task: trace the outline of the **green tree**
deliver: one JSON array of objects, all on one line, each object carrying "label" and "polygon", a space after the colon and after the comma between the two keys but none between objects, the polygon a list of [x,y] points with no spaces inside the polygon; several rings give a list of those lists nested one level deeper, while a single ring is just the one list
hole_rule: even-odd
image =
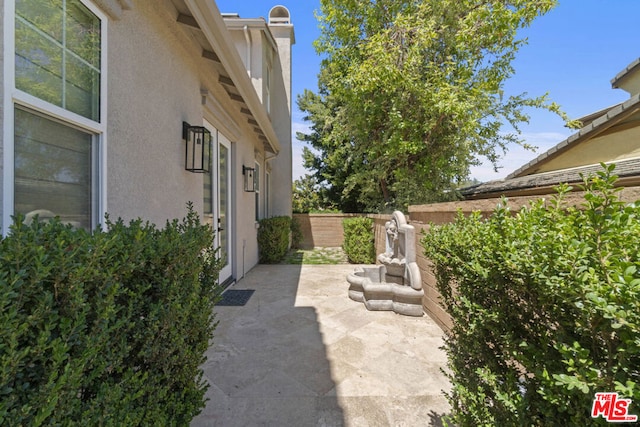
[{"label": "green tree", "polygon": [[[366,207],[358,201],[358,195],[363,189],[357,186],[352,186],[351,191],[344,191],[345,182],[355,171],[358,161],[350,150],[351,146],[346,139],[338,139],[338,132],[333,132],[335,122],[340,118],[338,110],[334,105],[334,99],[322,84],[322,77],[320,95],[315,94],[309,90],[305,90],[303,95],[298,97],[299,108],[308,114],[303,118],[311,123],[311,131],[308,135],[298,132],[297,138],[302,141],[317,149],[317,153],[304,146],[303,157],[305,169],[316,172],[312,175],[316,180],[318,187],[322,188],[324,196],[323,207],[328,208],[336,207],[343,212],[362,212]],[[339,129],[339,125],[335,129]]]},{"label": "green tree", "polygon": [[293,204],[292,208],[294,213],[307,213],[314,210],[318,210],[322,208],[320,189],[317,183],[316,178],[310,175],[306,175],[303,177],[294,181],[293,186],[292,200]]},{"label": "green tree", "polygon": [[495,163],[511,143],[524,144],[519,137],[519,125],[529,120],[525,110],[529,107],[545,108],[566,118],[557,105],[548,101],[547,96],[530,97],[525,93],[505,98],[503,91],[504,83],[514,72],[511,64],[518,50],[527,40],[517,39],[517,31],[554,7],[556,0],[378,0],[367,2],[348,0],[321,0],[320,20],[321,36],[315,43],[316,51],[324,57],[319,78],[319,93],[306,92],[298,98],[298,104],[311,123],[311,133],[297,137],[309,144],[318,152],[305,151],[305,166],[316,171],[316,176],[342,210],[347,204],[358,210],[378,211],[402,208],[409,204],[444,200],[456,197],[456,185],[468,178],[470,166],[480,163],[481,156]]}]

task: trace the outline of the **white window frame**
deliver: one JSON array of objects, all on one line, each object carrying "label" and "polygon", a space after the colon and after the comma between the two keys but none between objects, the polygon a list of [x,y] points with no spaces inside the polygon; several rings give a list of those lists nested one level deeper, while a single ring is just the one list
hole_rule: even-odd
[{"label": "white window frame", "polygon": [[15,191],[15,109],[18,105],[42,114],[69,126],[78,128],[93,135],[92,149],[93,163],[96,167],[91,178],[97,181],[92,187],[92,229],[102,223],[107,209],[107,181],[106,177],[107,167],[107,83],[108,79],[107,70],[107,33],[108,17],[91,0],[78,0],[100,19],[101,29],[100,90],[100,116],[97,122],[45,101],[16,88],[15,83],[15,1],[4,1],[3,27],[4,53],[3,148],[2,236],[8,234],[14,213]]},{"label": "white window frame", "polygon": [[261,199],[260,195],[261,193],[261,184],[262,184],[260,175],[262,174],[260,162],[255,161],[254,183],[254,187],[255,191],[254,190],[255,200],[255,221],[257,222],[263,218],[262,212]]},{"label": "white window frame", "polygon": [[272,73],[271,64],[267,64],[266,70],[265,85],[265,92],[266,90],[265,99],[265,103],[267,114],[271,115],[271,77]]},{"label": "white window frame", "polygon": [[272,114],[271,113],[271,88],[272,84],[273,64],[273,53],[270,46],[268,45],[266,46],[267,51],[265,64],[264,89],[264,105],[268,115]]},{"label": "white window frame", "polygon": [[264,185],[265,191],[264,190],[265,196],[264,198],[265,202],[265,214],[266,218],[271,216],[270,195],[271,172],[267,170],[265,173],[265,181]]}]

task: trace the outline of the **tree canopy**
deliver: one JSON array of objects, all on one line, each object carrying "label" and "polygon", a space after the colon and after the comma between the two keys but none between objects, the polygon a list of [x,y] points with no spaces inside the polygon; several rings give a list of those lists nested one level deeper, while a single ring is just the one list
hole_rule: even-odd
[{"label": "tree canopy", "polygon": [[518,31],[555,6],[556,0],[322,0],[318,17],[322,34],[315,44],[317,52],[323,56],[317,94],[308,90],[298,97],[298,104],[311,125],[309,134],[298,133],[298,139],[307,142],[314,150],[304,149],[305,168],[313,171],[318,182],[326,187],[329,199],[344,211],[384,211],[416,204],[456,198],[455,185],[468,179],[470,166],[480,163],[483,156],[495,164],[510,144],[525,144],[519,137],[519,125],[529,120],[525,110],[529,107],[544,108],[564,116],[555,103],[549,102],[547,95],[529,97],[526,93],[506,97],[503,90],[504,82],[515,73],[512,64],[516,53],[526,40],[517,38]]}]

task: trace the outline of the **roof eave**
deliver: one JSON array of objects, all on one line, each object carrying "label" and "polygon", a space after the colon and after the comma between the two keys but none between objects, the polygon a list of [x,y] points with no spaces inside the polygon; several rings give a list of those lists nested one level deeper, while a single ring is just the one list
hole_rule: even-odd
[{"label": "roof eave", "polygon": [[216,4],[207,0],[185,0],[186,5],[199,25],[200,29],[213,48],[247,106],[260,127],[273,151],[277,155],[281,148],[271,121],[249,78],[247,71],[238,53]]},{"label": "roof eave", "polygon": [[622,81],[627,77],[640,68],[640,58],[637,58],[616,75],[611,81],[612,88],[619,88]]},{"label": "roof eave", "polygon": [[224,18],[224,21],[228,29],[233,30],[243,30],[245,26],[249,28],[256,29],[260,30],[264,32],[270,44],[274,50],[277,50],[277,44],[275,41],[267,23],[264,18]]},{"label": "roof eave", "polygon": [[520,177],[535,172],[537,166],[543,161],[556,157],[578,143],[587,139],[590,139],[605,131],[635,112],[640,110],[640,94],[636,94],[626,101],[615,106],[607,112],[558,144],[528,163],[518,169],[507,176],[506,179],[510,179]]}]

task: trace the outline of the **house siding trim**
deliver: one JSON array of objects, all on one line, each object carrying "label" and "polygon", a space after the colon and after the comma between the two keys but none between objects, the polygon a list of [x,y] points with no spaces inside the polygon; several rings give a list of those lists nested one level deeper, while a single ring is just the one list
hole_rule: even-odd
[{"label": "house siding trim", "polygon": [[640,111],[640,93],[632,97],[623,103],[616,105],[612,109],[584,127],[577,132],[539,156],[535,159],[529,162],[507,176],[506,179],[521,177],[530,174],[535,173],[537,166],[542,162],[557,156],[580,142],[596,137],[636,112]]},{"label": "house siding trim", "polygon": [[0,219],[0,229],[5,237],[8,233],[8,229],[11,222],[11,218],[12,212],[4,206],[13,206],[14,202],[13,195],[13,176],[14,170],[13,157],[14,153],[13,148],[13,143],[9,144],[9,141],[13,141],[14,126],[13,97],[15,76],[14,65],[15,61],[12,57],[14,54],[13,42],[15,29],[15,2],[10,0],[5,0],[2,20],[3,26],[3,50],[2,54],[3,66],[3,114],[2,121],[3,125],[2,144],[3,167],[2,174],[2,216]]},{"label": "house siding trim", "polygon": [[126,10],[130,10],[133,8],[133,4],[132,0],[94,0],[97,5],[111,18],[116,20],[120,19],[125,9]]}]

